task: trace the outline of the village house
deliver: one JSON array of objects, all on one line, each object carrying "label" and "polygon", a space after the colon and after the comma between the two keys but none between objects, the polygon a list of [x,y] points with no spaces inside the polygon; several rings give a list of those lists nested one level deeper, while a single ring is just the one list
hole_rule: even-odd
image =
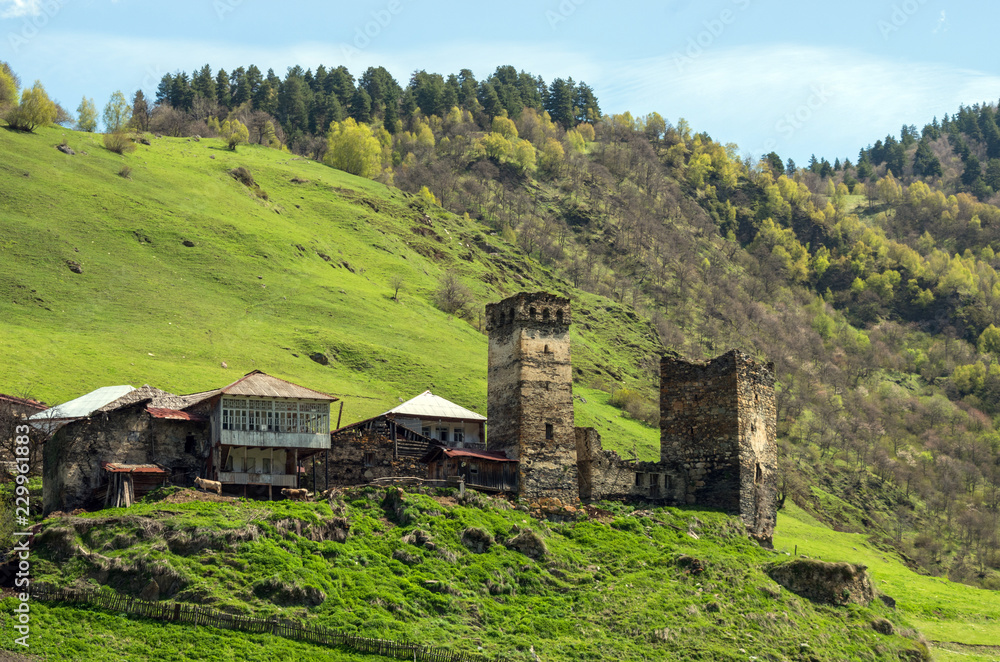
[{"label": "village house", "polygon": [[485,450],[485,417],[434,394],[429,390],[377,416],[344,426],[332,432],[330,452],[324,456],[316,456],[311,465],[312,483],[319,491],[333,486],[355,485],[385,478],[422,478],[428,475],[427,463],[422,459],[437,445],[457,448]]},{"label": "village house", "polygon": [[[56,510],[122,505],[128,505],[163,483],[191,484],[192,477],[204,463],[209,453],[207,418],[181,410],[187,403],[184,398],[147,385],[139,389],[131,388],[123,395],[61,425],[46,444],[43,463],[43,506],[46,513]],[[64,408],[63,413],[74,413],[91,408],[89,404],[76,409]]]},{"label": "village house", "polygon": [[330,404],[338,398],[266,374],[256,370],[220,389],[186,396],[186,410],[199,413],[208,419],[211,450],[199,477],[220,481],[224,488],[235,488],[236,492],[249,496],[273,496],[273,488],[298,488],[300,462],[330,447]]},{"label": "village house", "polygon": [[486,434],[485,429],[486,417],[440,397],[428,390],[384,413],[383,416],[399,425],[419,432],[425,437],[454,448],[485,449]]},{"label": "village house", "polygon": [[467,487],[488,492],[503,492],[516,493],[518,484],[517,461],[509,458],[502,451],[472,450],[445,447],[438,445],[433,447],[421,458],[421,462],[427,465],[427,477],[432,480],[461,480]]},{"label": "village house", "polygon": [[251,496],[273,496],[272,487],[297,487],[301,458],[329,449],[330,403],[337,398],[255,371],[222,388],[180,397],[149,386],[129,391],[94,410],[90,404],[64,409],[62,415],[90,412],[67,421],[59,428],[46,448],[43,473],[43,497],[45,512],[106,505],[127,505],[161,483],[192,486],[195,476],[219,481],[228,492]]}]

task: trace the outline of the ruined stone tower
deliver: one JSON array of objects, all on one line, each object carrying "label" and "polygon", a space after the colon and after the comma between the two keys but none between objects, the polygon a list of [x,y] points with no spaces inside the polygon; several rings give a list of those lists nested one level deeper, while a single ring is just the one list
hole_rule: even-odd
[{"label": "ruined stone tower", "polygon": [[509,458],[518,460],[519,495],[527,498],[556,497],[569,503],[579,500],[575,431],[574,427],[570,354],[570,300],[541,292],[518,294],[486,308],[489,337],[488,371],[488,449],[506,452]]},{"label": "ruined stone tower", "polygon": [[777,483],[776,416],[773,365],[759,363],[740,351],[734,350],[709,361],[694,362],[668,356],[661,359],[661,463],[674,469],[677,478],[673,491],[677,502],[715,507],[740,516],[753,537],[769,544],[775,523]]}]

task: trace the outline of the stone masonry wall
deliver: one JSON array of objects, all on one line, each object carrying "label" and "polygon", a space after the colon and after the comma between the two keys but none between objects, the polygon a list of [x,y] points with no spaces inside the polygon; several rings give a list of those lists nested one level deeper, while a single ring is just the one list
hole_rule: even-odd
[{"label": "stone masonry wall", "polygon": [[775,524],[777,500],[777,478],[776,407],[774,388],[773,364],[762,364],[745,358],[739,362],[737,397],[739,409],[740,447],[740,514],[753,536],[769,544]]},{"label": "stone masonry wall", "polygon": [[674,489],[678,502],[719,508],[732,513],[740,513],[739,437],[736,389],[736,354],[731,352],[710,361],[702,363],[666,356],[661,361],[661,462],[679,469],[680,479]]},{"label": "stone masonry wall", "polygon": [[[411,457],[394,458],[394,443],[390,437],[371,430],[360,430],[352,429],[332,436],[329,460],[329,483],[326,482],[325,452],[319,452],[314,457],[316,468],[316,489],[324,491],[328,487],[366,484],[377,478],[394,477],[426,477],[428,466]],[[306,473],[307,478],[311,482],[312,470],[310,465]]]},{"label": "stone masonry wall", "polygon": [[707,362],[694,362],[666,356],[661,360],[661,463],[678,471],[678,481],[673,487],[678,502],[714,507],[740,516],[754,537],[769,542],[775,519],[777,462],[773,366],[759,363],[744,353],[734,350]]},{"label": "stone masonry wall", "polygon": [[567,503],[579,500],[575,430],[573,424],[572,379],[569,332],[571,313],[569,300],[547,293],[519,294],[487,307],[487,329],[489,333],[488,449],[503,451],[510,458],[519,460],[519,494],[527,498],[556,497]]},{"label": "stone masonry wall", "polygon": [[141,403],[106,414],[99,414],[67,424],[58,430],[45,446],[43,468],[43,504],[46,513],[56,510],[70,511],[76,508],[94,506],[93,491],[106,482],[101,462],[116,462],[128,464],[157,463],[171,471],[170,479],[174,484],[193,485],[194,473],[202,466],[209,449],[208,427],[205,423],[185,421],[171,421],[152,419]]},{"label": "stone masonry wall", "polygon": [[675,466],[660,462],[640,462],[623,459],[614,450],[603,450],[599,433],[592,428],[576,428],[578,462],[581,499],[587,501],[613,500],[654,502],[669,505],[678,505],[677,496],[673,488],[681,478],[681,474]]}]

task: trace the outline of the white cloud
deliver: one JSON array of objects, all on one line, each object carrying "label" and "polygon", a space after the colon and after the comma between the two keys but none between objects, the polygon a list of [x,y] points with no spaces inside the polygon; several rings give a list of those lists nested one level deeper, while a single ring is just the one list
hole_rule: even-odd
[{"label": "white cloud", "polygon": [[0,0],[0,8],[4,8],[0,13],[0,19],[5,18],[12,18],[24,16],[38,16],[41,12],[41,4],[42,0]]},{"label": "white cloud", "polygon": [[1000,77],[944,65],[883,59],[855,51],[788,45],[707,50],[701,56],[679,63],[673,56],[625,63],[602,79],[593,81],[606,110],[641,112],[655,110],[672,119],[685,116],[696,131],[706,130],[717,140],[737,142],[742,149],[752,154],[773,149],[798,160],[816,152],[817,156],[854,156],[859,149],[890,132],[896,135],[903,123],[921,125],[958,109],[959,104],[969,104],[996,99]]}]

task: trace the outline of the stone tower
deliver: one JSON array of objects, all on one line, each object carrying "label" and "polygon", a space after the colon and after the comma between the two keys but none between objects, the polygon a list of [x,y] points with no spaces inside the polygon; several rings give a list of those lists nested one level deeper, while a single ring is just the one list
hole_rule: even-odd
[{"label": "stone tower", "polygon": [[661,462],[675,469],[678,479],[672,487],[677,502],[715,507],[740,516],[754,537],[769,545],[775,523],[777,483],[776,417],[773,364],[761,364],[737,349],[709,361],[695,362],[669,356],[661,359]]},{"label": "stone tower", "polygon": [[570,300],[548,293],[519,293],[486,308],[489,337],[488,371],[488,449],[506,452],[509,458],[518,460],[519,495],[527,498],[556,497],[566,502],[578,502],[579,494],[572,393],[572,372],[570,360]]}]

